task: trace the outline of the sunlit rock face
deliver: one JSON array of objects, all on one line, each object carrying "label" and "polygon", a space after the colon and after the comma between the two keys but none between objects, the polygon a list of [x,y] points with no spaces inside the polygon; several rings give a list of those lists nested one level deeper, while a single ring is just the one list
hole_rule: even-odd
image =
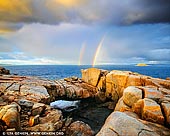
[{"label": "sunlit rock face", "polygon": [[7,106],[0,107],[0,120],[4,121],[6,125],[10,128],[15,128],[15,130],[19,131],[21,130],[20,121],[20,116],[19,109],[18,105],[14,104],[9,104],[11,105],[5,105]]},{"label": "sunlit rock face", "polygon": [[[170,92],[170,81],[162,79],[149,77],[149,76],[139,74],[128,71],[121,71],[115,70],[108,72],[103,76],[101,70],[94,69],[98,72],[95,76],[95,73],[93,69],[88,69],[86,70],[82,70],[82,79],[89,84],[97,86],[97,98],[102,100],[109,99],[117,102],[116,106],[112,115],[116,115],[114,121],[109,123],[110,117],[106,120],[105,124],[97,135],[102,135],[106,134],[111,135],[122,135],[123,130],[119,132],[119,130],[127,128],[127,126],[124,126],[123,120],[115,121],[117,119],[117,115],[118,113],[114,113],[118,111],[123,112],[132,112],[136,114],[139,118],[136,120],[145,125],[152,130],[136,132],[138,131],[134,130],[134,132],[128,132],[132,134],[136,134],[159,135],[169,135],[169,128],[165,128],[169,126],[169,113],[170,96],[169,98]],[[92,83],[92,81],[98,81],[97,85]],[[117,128],[121,122],[122,126]],[[93,73],[91,77],[89,73]],[[129,119],[130,122],[134,119]],[[115,122],[115,125],[111,124]],[[139,127],[136,128],[139,130]]]},{"label": "sunlit rock face", "polygon": [[164,135],[165,136],[170,134],[170,133],[169,129],[164,127],[160,125],[158,125],[154,123],[152,123],[138,119],[132,116],[129,116],[129,113],[123,112],[125,113],[121,112],[115,111],[117,112],[114,112],[110,115],[109,116],[106,120],[104,125],[97,135],[98,136],[102,136],[106,135],[113,136],[118,136],[131,135],[136,136],[141,135],[156,136],[160,136]]},{"label": "sunlit rock face", "polygon": [[[92,85],[86,83],[80,79],[76,77],[72,77],[61,80],[57,80],[55,81],[46,79],[42,79],[35,77],[22,76],[10,75],[0,75],[0,130],[5,131],[18,131],[22,130],[27,131],[56,131],[58,130],[63,132],[63,134],[66,133],[68,127],[71,123],[73,127],[70,128],[69,132],[77,130],[81,133],[93,134],[92,128],[83,122],[73,125],[74,120],[67,115],[67,117],[64,112],[71,113],[79,108],[79,104],[81,99],[95,98],[97,88]],[[69,99],[69,101],[63,100],[65,99]],[[47,105],[51,103],[51,106]],[[86,132],[87,129],[90,132]]]},{"label": "sunlit rock face", "polygon": [[[169,128],[170,122],[169,115],[170,117],[170,81],[151,77],[128,71],[118,71],[116,70],[110,71],[91,68],[86,70],[82,70],[82,79],[75,77],[65,78],[62,80],[57,80],[55,81],[33,77],[10,75],[0,75],[0,130],[3,131],[61,131],[68,135],[72,134],[76,131],[76,135],[94,135],[93,129],[95,130],[95,134],[99,135],[140,135],[169,136],[170,134]],[[84,119],[84,122],[80,121],[76,114],[79,113],[79,116]],[[93,122],[93,126],[88,125],[89,121]],[[70,114],[75,114],[71,118],[66,112]],[[94,126],[96,125],[101,126],[98,128]],[[110,114],[110,117],[106,117]]]},{"label": "sunlit rock face", "polygon": [[123,101],[130,107],[132,107],[134,103],[135,103],[140,99],[142,99],[142,90],[139,89],[133,86],[131,86],[127,87],[125,90],[124,88],[123,97]]},{"label": "sunlit rock face", "polygon": [[[144,87],[140,89],[142,89],[145,96],[146,97],[153,97],[155,98],[157,94],[158,96],[156,97],[162,98],[163,96],[161,92],[161,90],[166,92],[163,93],[167,93],[169,92],[164,89],[170,89],[170,81],[156,78],[153,78],[148,76],[142,75],[128,71],[124,71],[114,70],[109,72],[109,71],[100,70],[96,68],[90,68],[81,71],[82,73],[82,80],[87,83],[98,87],[98,91],[102,89],[104,89],[106,97],[116,101],[123,96],[124,89],[128,87],[129,86],[133,86]],[[149,89],[146,88],[149,87]]]},{"label": "sunlit rock face", "polygon": [[82,70],[82,79],[86,82],[94,86],[97,86],[101,71],[101,70],[94,68],[89,68],[91,69]]}]

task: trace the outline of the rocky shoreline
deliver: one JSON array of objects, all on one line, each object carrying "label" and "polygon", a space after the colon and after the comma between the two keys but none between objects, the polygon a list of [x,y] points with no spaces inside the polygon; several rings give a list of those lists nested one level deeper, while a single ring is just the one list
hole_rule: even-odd
[{"label": "rocky shoreline", "polygon": [[[151,136],[170,136],[170,80],[167,80],[155,78],[128,71],[115,71],[117,70],[110,71],[93,68],[82,70],[82,78],[72,77],[54,81],[35,77],[31,77],[11,75],[0,71],[0,131],[6,132],[10,131],[25,132],[56,132],[60,135],[71,135],[75,136],[79,135],[90,136],[94,135],[101,136],[109,135],[110,136],[122,136],[127,135],[142,136],[146,135]],[[75,105],[67,106],[63,108],[50,106],[50,103],[58,100],[81,101],[75,109]]]}]

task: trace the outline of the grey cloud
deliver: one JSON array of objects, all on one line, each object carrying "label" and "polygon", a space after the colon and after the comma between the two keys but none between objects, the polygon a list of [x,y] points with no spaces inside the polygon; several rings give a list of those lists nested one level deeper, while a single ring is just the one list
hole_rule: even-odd
[{"label": "grey cloud", "polygon": [[126,16],[124,21],[128,23],[128,22],[133,24],[152,23],[170,23],[170,1],[168,0],[141,0],[143,1],[137,0],[138,1],[132,0],[132,6],[130,6],[128,7]]},{"label": "grey cloud", "polygon": [[148,55],[148,59],[154,61],[161,61],[162,60],[166,61],[170,61],[170,49],[154,49],[156,50],[151,50]]},{"label": "grey cloud", "polygon": [[170,28],[170,25],[161,24],[149,25],[136,25],[125,27],[109,27],[110,32],[106,34],[107,28],[103,28],[96,26],[89,26],[77,24],[61,24],[56,26],[48,25],[44,25],[37,23],[35,24],[25,25],[23,28],[16,32],[6,36],[6,41],[4,37],[0,39],[0,45],[2,52],[5,50],[5,44],[2,43],[6,43],[7,47],[11,50],[12,47],[15,47],[15,51],[23,52],[25,54],[15,54],[11,52],[14,60],[20,58],[24,60],[28,58],[24,56],[36,58],[40,58],[46,56],[48,60],[52,58],[52,59],[66,64],[65,61],[70,62],[74,61],[74,64],[79,61],[80,51],[81,46],[85,41],[86,46],[82,60],[83,64],[91,64],[93,60],[95,52],[99,43],[104,35],[107,34],[97,60],[98,63],[132,63],[154,61],[158,61],[162,62],[166,60],[166,63],[170,63],[170,51],[169,44],[170,42],[168,29]]},{"label": "grey cloud", "polygon": [[[92,33],[91,35],[93,34],[93,30],[85,26],[64,24],[56,26],[45,25],[37,24],[31,24],[33,25],[29,25],[25,26],[17,32],[12,34],[7,38],[14,43],[15,43],[17,49],[25,53],[28,53],[24,55],[38,57],[42,57],[47,56],[50,58],[55,58],[56,60],[65,61],[63,60],[71,61],[73,60],[78,62],[81,45],[84,41],[88,35],[84,37],[84,33],[89,34],[87,33]],[[23,55],[24,54],[19,54],[19,55]],[[18,57],[18,53],[17,56]]]},{"label": "grey cloud", "polygon": [[127,0],[123,2],[116,0],[92,0],[94,1],[88,0],[74,0],[78,3],[76,5],[66,6],[61,4],[55,0],[15,0],[14,2],[10,1],[12,9],[4,8],[0,10],[0,21],[16,24],[21,23],[30,23],[37,22],[47,24],[58,24],[63,22],[74,23],[108,24],[128,25],[130,24],[153,23],[170,23],[170,0]]},{"label": "grey cloud", "polygon": [[9,52],[10,52],[14,49],[10,46],[12,46],[12,43],[10,42],[5,38],[0,37],[0,53]]},{"label": "grey cloud", "polygon": [[0,22],[0,33],[12,32],[16,32],[15,31],[20,29],[21,27],[22,29],[23,24],[21,23],[15,23],[7,22],[9,23],[5,22]]}]

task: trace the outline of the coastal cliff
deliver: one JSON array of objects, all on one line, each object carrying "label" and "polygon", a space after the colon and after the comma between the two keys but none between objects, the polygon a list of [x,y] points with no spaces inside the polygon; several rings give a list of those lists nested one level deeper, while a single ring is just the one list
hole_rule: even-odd
[{"label": "coastal cliff", "polygon": [[[88,69],[82,70],[82,77],[81,79],[74,77],[53,81],[54,80],[41,79],[36,77],[32,77],[11,75],[0,75],[0,131],[20,131],[29,132],[36,131],[57,132],[61,135],[82,135],[86,136],[95,135],[101,136],[110,135],[116,136],[118,135],[122,136],[127,135],[154,135],[166,136],[170,135],[170,80],[167,80],[155,78],[128,71],[119,71],[115,70],[111,71],[103,70],[95,68],[90,68]],[[97,107],[104,106],[112,111],[111,113],[103,123],[102,127],[97,131],[92,130],[95,127],[90,124],[86,123],[81,120],[76,120],[64,114],[64,111],[71,107],[66,107],[66,109],[60,109],[50,106],[50,103],[59,100],[78,100],[87,101],[87,104],[91,105],[92,104],[89,99],[95,100]],[[89,116],[93,116],[91,112]],[[83,108],[87,107],[84,104]]]}]

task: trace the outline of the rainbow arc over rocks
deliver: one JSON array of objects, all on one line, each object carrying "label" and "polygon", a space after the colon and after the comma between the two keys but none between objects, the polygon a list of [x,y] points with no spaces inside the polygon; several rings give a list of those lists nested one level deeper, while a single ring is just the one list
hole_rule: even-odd
[{"label": "rainbow arc over rocks", "polygon": [[92,67],[94,67],[96,65],[98,56],[102,47],[105,37],[105,35],[104,35],[101,40],[97,47],[96,51],[95,52],[94,59],[93,57]]},{"label": "rainbow arc over rocks", "polygon": [[82,61],[84,54],[86,46],[86,44],[84,42],[81,47],[80,52],[78,64],[79,66],[82,65]]}]

